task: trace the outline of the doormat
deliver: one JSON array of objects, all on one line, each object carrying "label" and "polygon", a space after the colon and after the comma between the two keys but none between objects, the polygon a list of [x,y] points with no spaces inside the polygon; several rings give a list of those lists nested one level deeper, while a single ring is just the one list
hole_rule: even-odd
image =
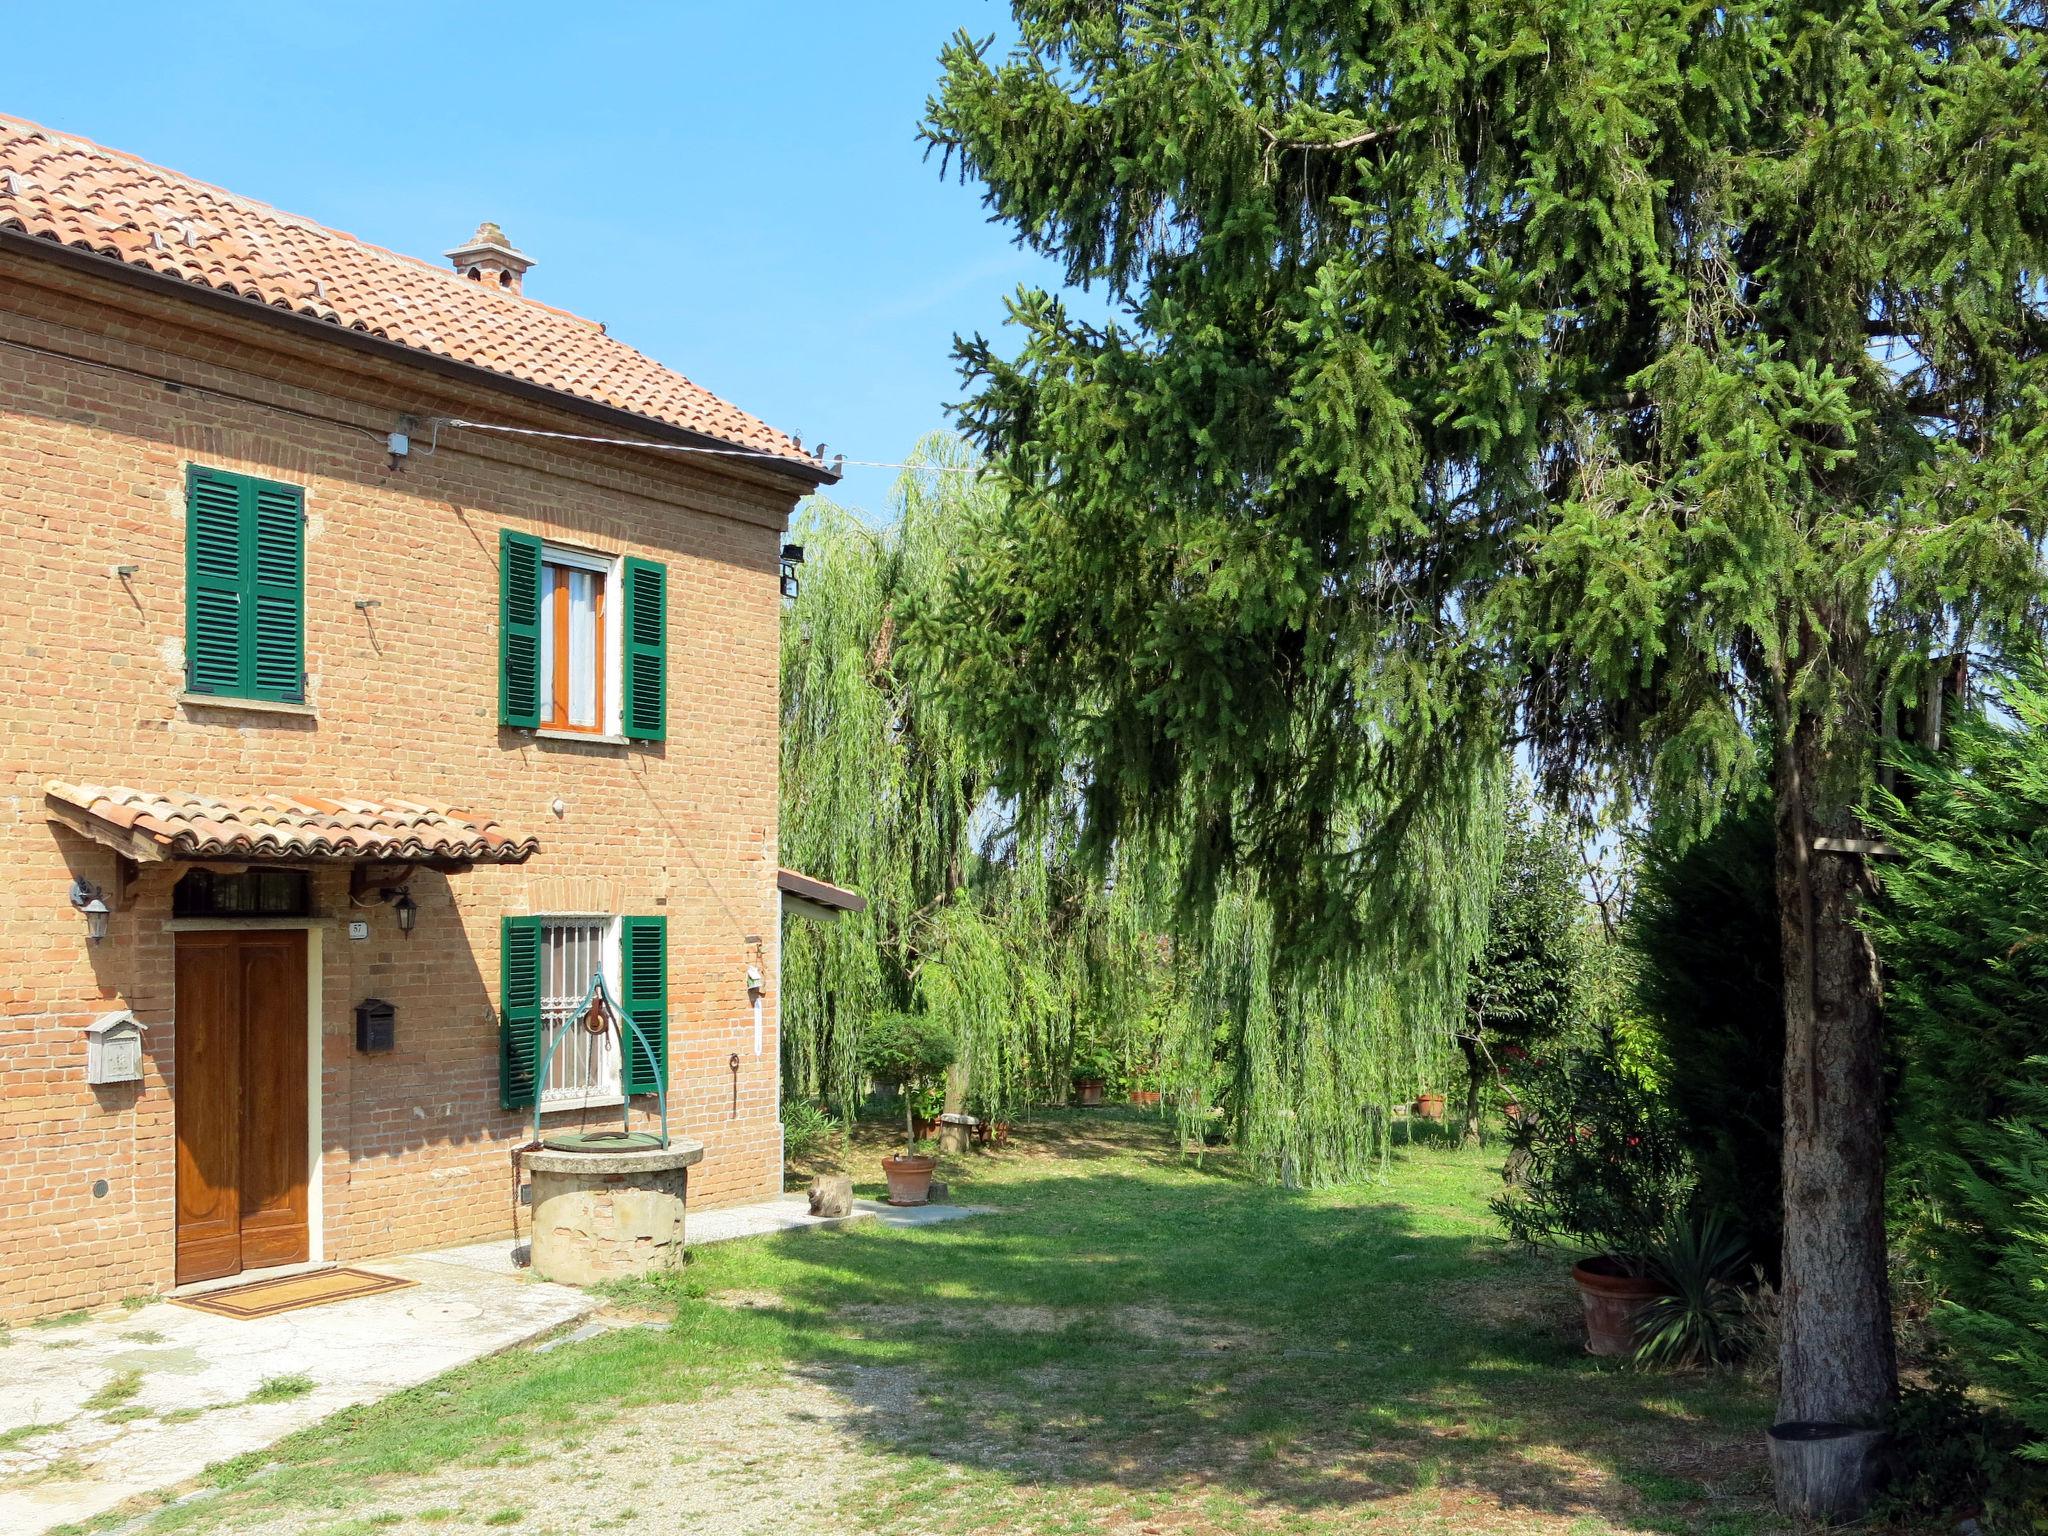
[{"label": "doormat", "polygon": [[416,1286],[417,1281],[350,1268],[342,1268],[261,1281],[173,1300],[179,1305],[233,1318],[254,1319],[281,1313]]}]

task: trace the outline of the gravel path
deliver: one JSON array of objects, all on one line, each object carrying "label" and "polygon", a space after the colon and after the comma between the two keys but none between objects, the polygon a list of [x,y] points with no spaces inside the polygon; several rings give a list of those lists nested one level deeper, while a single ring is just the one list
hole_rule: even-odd
[{"label": "gravel path", "polygon": [[231,1528],[255,1536],[304,1536],[361,1529],[402,1533],[503,1528],[527,1536],[582,1536],[586,1533],[657,1532],[667,1536],[785,1536],[792,1530],[831,1530],[834,1506],[891,1467],[863,1423],[913,1410],[909,1373],[864,1369],[855,1404],[823,1378],[786,1374],[770,1385],[752,1386],[705,1400],[637,1409],[524,1466],[453,1467],[430,1475],[392,1480],[339,1519],[333,1511],[280,1511]]}]

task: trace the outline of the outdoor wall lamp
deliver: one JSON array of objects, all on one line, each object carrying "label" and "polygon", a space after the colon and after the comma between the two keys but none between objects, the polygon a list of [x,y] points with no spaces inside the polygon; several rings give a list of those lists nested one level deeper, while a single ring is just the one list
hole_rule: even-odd
[{"label": "outdoor wall lamp", "polygon": [[399,929],[402,933],[410,935],[416,925],[418,906],[407,890],[401,890],[394,901],[394,911]]},{"label": "outdoor wall lamp", "polygon": [[74,877],[70,895],[70,903],[85,916],[88,939],[96,944],[103,940],[108,930],[110,910],[104,899],[103,889],[81,877]]}]

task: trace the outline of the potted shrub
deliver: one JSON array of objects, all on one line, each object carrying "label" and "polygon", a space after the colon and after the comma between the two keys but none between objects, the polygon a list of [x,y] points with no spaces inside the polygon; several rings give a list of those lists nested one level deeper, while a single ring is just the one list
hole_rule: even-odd
[{"label": "potted shrub", "polygon": [[890,1205],[926,1204],[936,1159],[922,1151],[917,1126],[917,1093],[940,1077],[955,1060],[956,1044],[945,1029],[926,1014],[885,1014],[870,1023],[861,1041],[860,1060],[863,1069],[879,1081],[893,1085],[903,1097],[907,1141],[902,1152],[882,1159]]},{"label": "potted shrub", "polygon": [[1562,1246],[1582,1254],[1571,1270],[1582,1302],[1591,1353],[1605,1356],[1634,1354],[1651,1304],[1672,1290],[1656,1263],[1673,1216],[1689,1209],[1694,1189],[1690,1164],[1669,1112],[1622,1061],[1610,1032],[1603,1032],[1591,1046],[1562,1050],[1519,1075],[1519,1114],[1509,1129],[1511,1187],[1492,1204],[1513,1240],[1540,1247]]},{"label": "potted shrub", "polygon": [[1115,1063],[1109,1052],[1100,1045],[1091,1045],[1077,1052],[1073,1065],[1073,1080],[1076,1102],[1083,1107],[1096,1107],[1104,1103],[1109,1080],[1114,1073]]}]

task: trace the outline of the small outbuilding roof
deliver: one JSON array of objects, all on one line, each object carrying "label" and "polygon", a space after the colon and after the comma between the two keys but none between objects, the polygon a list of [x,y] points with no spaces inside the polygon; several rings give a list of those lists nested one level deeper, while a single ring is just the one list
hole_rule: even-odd
[{"label": "small outbuilding roof", "polygon": [[861,912],[867,905],[867,899],[856,891],[811,877],[785,867],[778,870],[778,888],[787,903],[814,916],[832,918],[843,912]]}]

